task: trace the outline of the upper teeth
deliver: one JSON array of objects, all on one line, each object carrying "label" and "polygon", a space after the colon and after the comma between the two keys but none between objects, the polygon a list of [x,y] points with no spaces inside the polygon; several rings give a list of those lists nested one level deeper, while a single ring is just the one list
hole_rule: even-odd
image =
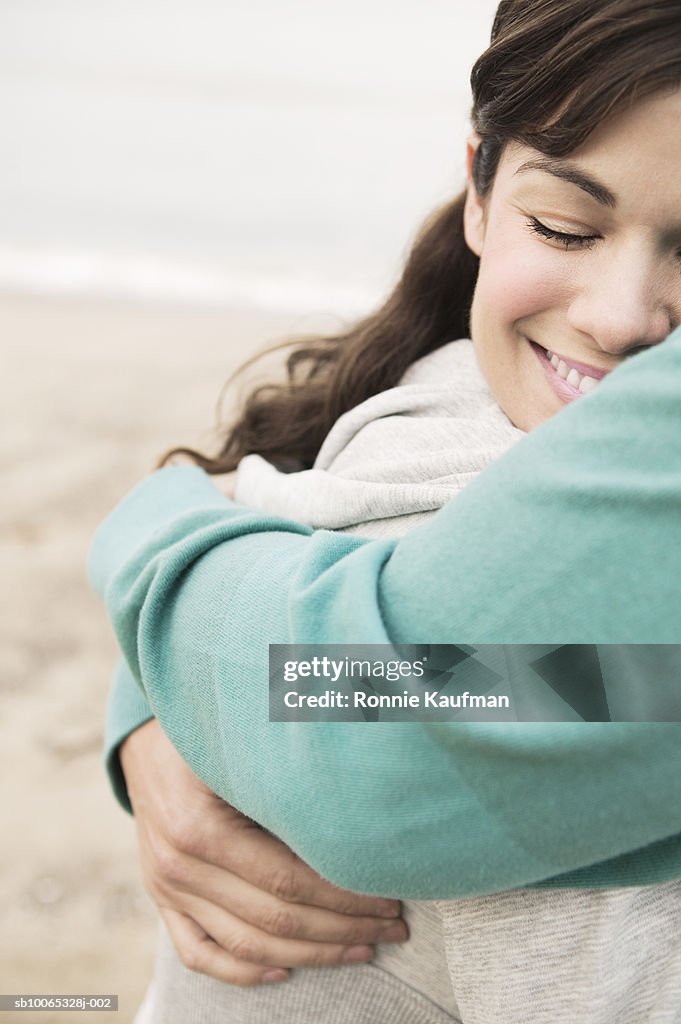
[{"label": "upper teeth", "polygon": [[592,377],[579,373],[576,369],[568,367],[566,363],[557,356],[549,351],[547,351],[547,357],[560,377],[566,380],[566,382],[582,393],[586,393],[592,390],[600,382]]}]

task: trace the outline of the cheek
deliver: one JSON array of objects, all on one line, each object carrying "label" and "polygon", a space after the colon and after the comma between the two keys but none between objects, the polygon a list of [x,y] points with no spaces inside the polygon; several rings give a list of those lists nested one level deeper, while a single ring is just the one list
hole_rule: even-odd
[{"label": "cheek", "polygon": [[566,305],[569,285],[565,278],[565,265],[555,258],[565,255],[555,250],[551,250],[532,239],[514,234],[512,238],[495,240],[493,244],[483,249],[475,298],[476,320],[487,322],[492,320],[510,325],[527,317]]}]

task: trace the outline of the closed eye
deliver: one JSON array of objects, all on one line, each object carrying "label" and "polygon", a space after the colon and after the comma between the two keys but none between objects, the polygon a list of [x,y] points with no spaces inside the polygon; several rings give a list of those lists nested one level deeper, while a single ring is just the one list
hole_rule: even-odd
[{"label": "closed eye", "polygon": [[583,248],[590,249],[601,236],[597,235],[584,235],[561,232],[550,228],[534,217],[530,217],[527,221],[528,227],[536,234],[546,239],[557,242],[565,247],[566,251],[572,248],[578,249]]}]

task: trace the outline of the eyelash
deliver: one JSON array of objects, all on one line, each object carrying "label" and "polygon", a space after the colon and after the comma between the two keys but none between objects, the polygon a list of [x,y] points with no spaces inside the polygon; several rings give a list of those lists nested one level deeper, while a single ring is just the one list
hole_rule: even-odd
[{"label": "eyelash", "polygon": [[543,238],[558,242],[565,247],[567,252],[571,247],[585,249],[591,249],[600,236],[596,235],[592,236],[566,233],[553,230],[534,217],[530,217],[527,222],[531,230],[536,234]]}]

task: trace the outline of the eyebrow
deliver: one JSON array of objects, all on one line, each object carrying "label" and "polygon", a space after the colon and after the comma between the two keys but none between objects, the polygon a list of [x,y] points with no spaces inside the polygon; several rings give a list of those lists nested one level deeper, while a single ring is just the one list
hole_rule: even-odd
[{"label": "eyebrow", "polygon": [[518,174],[530,170],[538,170],[543,171],[577,186],[601,204],[613,208],[617,206],[617,198],[605,185],[584,172],[565,162],[553,160],[549,158],[536,158],[523,163],[514,174]]}]

